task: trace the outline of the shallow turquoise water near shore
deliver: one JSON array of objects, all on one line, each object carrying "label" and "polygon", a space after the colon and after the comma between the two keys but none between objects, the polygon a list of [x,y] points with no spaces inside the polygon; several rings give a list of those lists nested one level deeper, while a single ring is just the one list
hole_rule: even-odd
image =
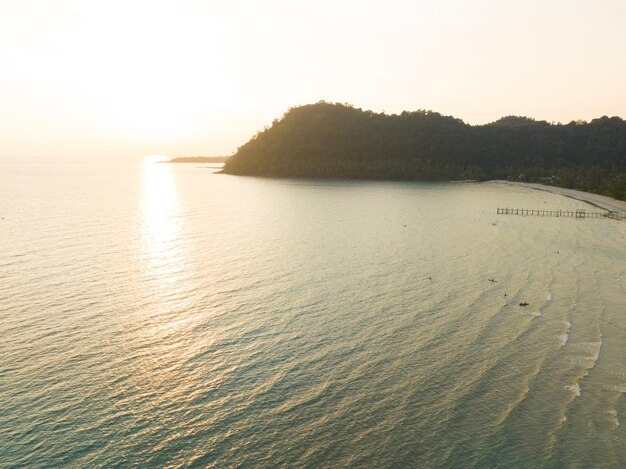
[{"label": "shallow turquoise water near shore", "polygon": [[265,466],[448,467],[626,467],[625,401],[626,383],[626,224],[610,220],[584,220],[494,215],[496,206],[572,210],[585,204],[548,193],[501,185],[277,180],[217,175],[203,165],[48,165],[0,164],[0,421],[0,467],[114,466],[193,467]]}]

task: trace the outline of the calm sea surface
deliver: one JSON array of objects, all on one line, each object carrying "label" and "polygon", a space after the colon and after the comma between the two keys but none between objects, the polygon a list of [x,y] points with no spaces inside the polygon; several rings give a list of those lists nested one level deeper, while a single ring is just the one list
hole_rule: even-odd
[{"label": "calm sea surface", "polygon": [[626,222],[496,215],[496,206],[569,210],[584,207],[584,203],[538,191],[501,185],[278,180],[220,175],[202,165],[39,165],[0,163],[0,467],[345,467],[626,467],[626,370]]}]

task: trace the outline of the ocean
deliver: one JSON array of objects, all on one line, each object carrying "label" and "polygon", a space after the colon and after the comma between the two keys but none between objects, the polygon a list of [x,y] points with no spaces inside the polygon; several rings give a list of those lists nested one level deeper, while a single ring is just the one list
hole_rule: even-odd
[{"label": "ocean", "polygon": [[215,175],[218,168],[199,164],[41,164],[0,163],[0,467],[534,467],[626,467],[626,351],[626,223],[613,220],[495,215],[497,207],[563,210],[586,208],[584,203],[545,192],[499,184],[296,180]]}]

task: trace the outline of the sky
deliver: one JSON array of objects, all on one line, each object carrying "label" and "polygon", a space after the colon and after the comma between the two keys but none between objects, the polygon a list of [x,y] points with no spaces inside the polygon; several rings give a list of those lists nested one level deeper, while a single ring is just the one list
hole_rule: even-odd
[{"label": "sky", "polygon": [[626,117],[626,0],[315,0],[249,0],[0,0],[0,158],[95,159],[138,159],[150,154],[228,156],[254,134],[293,107],[324,100],[387,113],[427,109],[454,116],[472,124],[486,124],[506,115],[522,115],[549,121],[589,120],[604,115]]}]

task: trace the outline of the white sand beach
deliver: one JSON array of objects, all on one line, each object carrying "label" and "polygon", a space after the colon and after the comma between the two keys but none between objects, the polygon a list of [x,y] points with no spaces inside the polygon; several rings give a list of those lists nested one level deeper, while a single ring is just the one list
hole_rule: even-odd
[{"label": "white sand beach", "polygon": [[492,183],[497,183],[515,185],[532,189],[545,191],[575,199],[605,210],[621,212],[626,212],[626,202],[600,195],[576,190],[544,185],[535,183],[528,183],[499,180],[488,181]]}]

